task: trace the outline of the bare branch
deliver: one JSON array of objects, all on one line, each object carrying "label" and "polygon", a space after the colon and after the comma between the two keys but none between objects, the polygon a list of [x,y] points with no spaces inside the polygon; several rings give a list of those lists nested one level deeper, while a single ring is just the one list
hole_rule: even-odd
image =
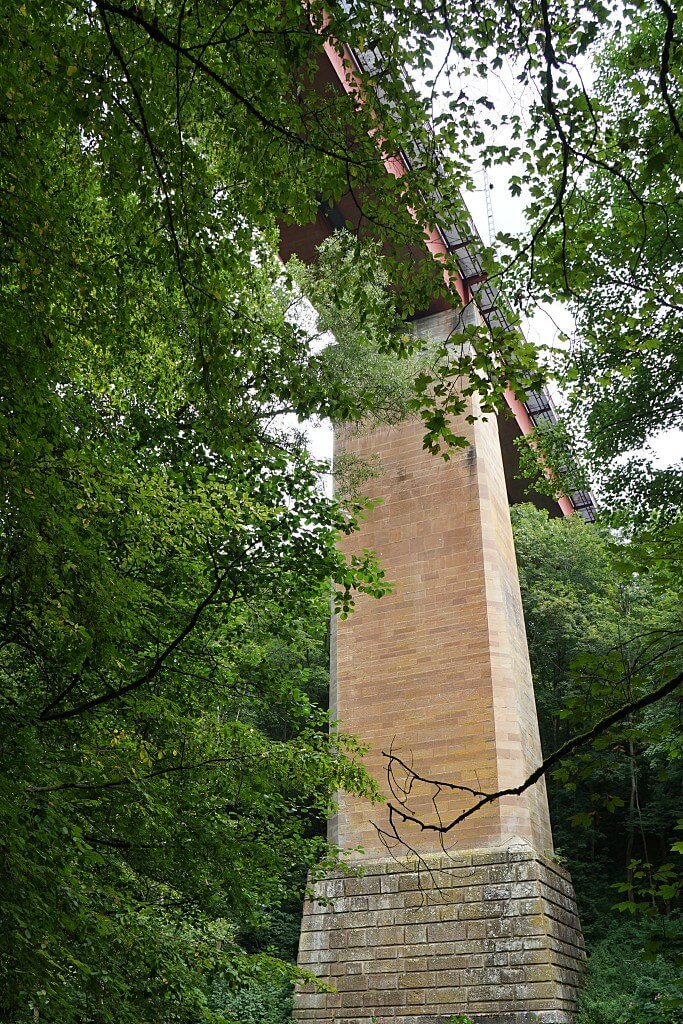
[{"label": "bare branch", "polygon": [[399,762],[406,771],[413,774],[415,780],[453,791],[465,792],[480,797],[478,801],[458,815],[446,825],[427,823],[407,811],[404,806],[388,803],[390,831],[379,830],[387,839],[402,841],[398,829],[402,823],[410,823],[418,826],[421,831],[429,831],[444,834],[449,832],[462,822],[485,806],[494,802],[505,796],[519,796],[542,778],[552,768],[579,748],[589,743],[629,716],[661,700],[676,690],[683,682],[682,671],[655,690],[634,701],[629,702],[597,722],[591,729],[570,739],[550,755],[518,786],[482,794],[478,791],[442,780],[429,779],[418,775],[392,753],[382,752],[385,758]]}]

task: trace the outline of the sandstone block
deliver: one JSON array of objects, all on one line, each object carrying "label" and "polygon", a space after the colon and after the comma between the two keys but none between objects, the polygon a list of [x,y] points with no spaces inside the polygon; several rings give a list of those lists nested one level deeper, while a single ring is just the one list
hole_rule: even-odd
[{"label": "sandstone block", "polygon": [[375,894],[380,892],[380,879],[374,876],[364,876],[343,879],[343,895],[348,896],[366,896],[369,894]]}]

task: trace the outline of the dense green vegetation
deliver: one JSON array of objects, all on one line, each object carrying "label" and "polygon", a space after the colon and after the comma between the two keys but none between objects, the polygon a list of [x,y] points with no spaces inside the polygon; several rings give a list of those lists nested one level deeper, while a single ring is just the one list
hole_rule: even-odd
[{"label": "dense green vegetation", "polygon": [[[589,970],[580,1024],[640,1024],[680,1020],[683,868],[680,826],[683,821],[683,739],[680,728],[680,702],[673,695],[623,722],[548,776],[548,787],[556,849],[572,872],[589,954]],[[578,518],[554,520],[531,506],[518,506],[512,510],[530,652],[545,756],[558,747],[565,739],[656,684],[664,673],[678,671],[683,660],[683,611],[681,591],[662,586],[648,574],[623,572],[628,553],[602,526],[587,526]]]},{"label": "dense green vegetation", "polygon": [[[320,831],[338,786],[370,793],[350,739],[329,732],[324,702],[324,626],[331,581],[339,612],[348,613],[357,589],[381,596],[386,584],[372,554],[346,565],[334,545],[339,532],[355,529],[363,504],[327,498],[298,426],[306,417],[423,416],[427,449],[444,454],[456,443],[448,418],[463,407],[451,374],[465,374],[489,409],[505,388],[536,377],[535,357],[516,331],[470,331],[471,351],[456,358],[448,345],[391,375],[392,360],[415,355],[401,324],[434,295],[453,298],[443,276],[458,259],[405,261],[434,225],[446,228],[463,212],[458,187],[469,182],[472,159],[523,161],[532,199],[532,231],[491,274],[504,274],[522,304],[561,294],[574,304],[582,334],[565,369],[590,454],[630,541],[627,560],[572,537],[587,549],[560,602],[551,582],[533,596],[529,620],[552,631],[560,668],[537,650],[544,734],[556,738],[681,669],[672,641],[681,583],[680,474],[609,461],[645,438],[652,417],[669,426],[680,412],[680,58],[675,11],[663,0],[637,6],[489,0],[463,14],[450,0],[376,2],[142,3],[3,2],[0,48],[1,327],[0,712],[0,1020],[13,1024],[280,1021],[286,1014],[296,907],[306,869],[336,862]],[[678,780],[675,707],[671,699],[604,736],[554,794],[559,818],[580,818],[562,842],[575,861],[596,930],[608,911],[600,857],[638,915],[667,909],[679,876],[663,875],[676,808],[665,787]],[[352,188],[359,200],[364,237],[332,246],[318,271],[284,271],[276,257],[278,223],[306,223]],[[350,92],[311,87],[324,45],[340,51],[339,40],[377,55]],[[487,95],[486,76],[507,62],[533,95],[526,118],[497,111]],[[325,308],[320,328],[335,327],[337,346],[316,350],[294,315],[297,283]],[[576,63],[594,57],[602,62],[595,97],[587,97]],[[386,173],[386,163],[408,151],[417,155],[401,178]],[[613,557],[628,562],[629,586],[615,583]],[[553,565],[550,538],[536,522],[532,531]],[[608,821],[625,827],[632,865]],[[623,23],[619,46],[604,42],[617,18]],[[495,132],[504,124],[513,133],[512,147]],[[437,64],[433,45],[450,44]]]},{"label": "dense green vegetation", "polygon": [[[683,529],[680,503],[683,463],[658,464],[647,444],[658,431],[681,426],[681,178],[682,172],[680,11],[664,2],[603,11],[603,18],[617,30],[596,32],[594,85],[587,91],[574,78],[574,108],[586,116],[574,117],[561,77],[577,73],[546,46],[545,106],[553,144],[532,185],[531,219],[536,228],[525,266],[530,296],[563,298],[575,316],[576,330],[567,347],[556,355],[556,371],[567,398],[565,425],[537,438],[537,448],[570,489],[591,478],[599,487],[603,526],[584,529],[580,523],[547,521],[531,509],[513,510],[524,600],[545,754],[611,711],[681,674]],[[629,716],[548,779],[556,842],[572,869],[590,956],[580,1024],[680,1021],[682,986],[681,704],[679,688],[663,701]],[[542,172],[554,163],[556,188],[550,196],[540,188]]]}]

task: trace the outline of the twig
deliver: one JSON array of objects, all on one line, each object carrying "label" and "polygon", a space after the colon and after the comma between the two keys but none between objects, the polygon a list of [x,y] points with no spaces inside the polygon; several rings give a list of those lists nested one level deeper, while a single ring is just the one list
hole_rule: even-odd
[{"label": "twig", "polygon": [[[519,796],[537,782],[552,768],[580,747],[585,745],[631,715],[657,702],[675,691],[683,682],[683,671],[659,687],[635,701],[630,702],[598,721],[591,729],[568,740],[550,755],[518,786],[482,794],[472,789],[445,781],[424,778],[414,773],[416,780],[454,791],[468,792],[481,797],[476,803],[459,814],[446,825],[428,823],[388,802],[391,833],[383,833],[401,841],[396,822],[416,824],[421,830],[445,834],[485,806],[494,802],[505,796]],[[383,756],[391,760],[395,756],[390,753],[383,752]]]}]

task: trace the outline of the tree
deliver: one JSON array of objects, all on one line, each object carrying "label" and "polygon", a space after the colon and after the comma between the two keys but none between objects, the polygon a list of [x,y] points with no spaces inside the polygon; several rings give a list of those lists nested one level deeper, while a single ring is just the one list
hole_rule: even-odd
[{"label": "tree", "polygon": [[[638,714],[633,714],[548,776],[548,791],[556,848],[570,867],[590,956],[586,987],[578,1020],[594,1024],[620,1019],[630,1022],[678,1020],[679,978],[681,869],[677,826],[682,818],[679,715],[681,703],[671,696]],[[680,592],[658,587],[648,575],[622,571],[629,557],[602,526],[587,526],[577,518],[550,521],[546,514],[527,505],[512,509],[523,601],[544,752],[548,753],[618,703],[649,689],[666,670],[660,663],[666,658],[669,672],[681,664]],[[630,961],[629,979],[624,979],[624,957]]]},{"label": "tree", "polygon": [[[380,372],[372,387],[347,372],[354,353],[410,355],[403,318],[435,295],[454,296],[443,275],[455,259],[405,261],[434,223],[446,224],[460,205],[449,160],[436,156],[423,97],[397,70],[410,45],[384,23],[385,52],[395,63],[391,75],[362,73],[349,92],[318,80],[324,47],[363,46],[379,26],[377,8],[281,2],[242,6],[172,4],[150,8],[101,0],[85,6],[57,1],[40,7],[22,3],[3,11],[1,144],[3,280],[0,457],[4,500],[0,533],[4,892],[0,955],[0,1018],[10,1021],[211,1020],[210,992],[260,972],[288,974],[282,961],[247,956],[239,935],[289,898],[305,868],[331,860],[311,819],[326,816],[339,786],[371,793],[348,738],[328,734],[328,719],[307,693],[307,663],[332,580],[338,611],[348,614],[357,589],[380,596],[387,586],[371,552],[346,564],[334,547],[338,532],[354,530],[364,503],[329,500],[299,430],[282,417],[389,415]],[[336,281],[297,269],[304,288],[328,295],[339,347],[317,352],[291,311],[297,287],[278,261],[276,222],[312,221],[322,200],[351,189],[362,203],[363,239],[335,265]],[[526,360],[526,351],[513,334],[494,343],[481,335],[477,384],[487,401]],[[437,446],[462,398],[445,388],[439,410],[423,389],[427,434]],[[400,178],[387,173],[387,161],[402,157],[408,128],[422,155]],[[437,382],[451,366],[446,348],[434,361]],[[379,251],[387,269],[374,271]]]},{"label": "tree", "polygon": [[656,2],[625,11],[625,32],[602,40],[597,56],[597,75],[591,107],[595,117],[594,159],[588,172],[577,179],[565,204],[563,227],[549,232],[538,253],[537,275],[557,297],[567,301],[577,320],[576,341],[561,365],[564,386],[569,393],[571,414],[588,441],[587,457],[602,486],[606,501],[646,518],[653,513],[677,516],[680,507],[681,467],[659,468],[643,448],[654,432],[681,425],[681,363],[679,339],[681,324],[681,237],[683,209],[681,202],[680,42],[675,7]]},{"label": "tree", "polygon": [[[527,313],[546,301],[565,301],[577,320],[569,350],[558,357],[556,371],[570,397],[569,412],[574,428],[574,448],[584,442],[594,481],[599,480],[604,503],[625,517],[676,516],[680,507],[681,467],[659,468],[642,448],[654,432],[681,425],[681,166],[683,112],[679,7],[665,0],[635,4],[593,0],[588,4],[552,0],[492,1],[470,8],[465,19],[447,4],[439,8],[448,51],[431,55],[432,69],[425,71],[437,110],[434,125],[451,151],[472,153],[485,165],[499,164],[509,170],[511,195],[524,198],[529,229],[518,237],[503,236],[497,260],[485,253],[490,281],[506,290]],[[409,16],[401,6],[399,20]]]},{"label": "tree", "polygon": [[312,866],[325,855],[322,839],[311,830],[311,816],[325,816],[337,786],[369,788],[351,759],[355,746],[341,737],[329,740],[327,714],[308,697],[309,661],[327,606],[329,577],[338,577],[342,605],[355,586],[381,593],[381,577],[371,563],[345,566],[334,548],[336,530],[352,528],[353,521],[321,494],[315,467],[303,452],[255,440],[242,446],[221,437],[193,398],[183,341],[155,329],[135,351],[96,345],[82,328],[58,361],[59,378],[50,384],[30,365],[8,362],[3,462],[6,501],[2,535],[3,905],[0,991],[3,1020],[79,1020],[156,1021],[161,1011],[177,1020],[209,1019],[204,978],[216,972],[234,980],[265,969],[286,972],[285,965],[250,963],[236,941],[236,929],[286,899],[295,885],[291,864]]},{"label": "tree", "polygon": [[[435,297],[455,300],[443,272],[458,272],[457,257],[411,260],[432,227],[448,228],[463,209],[457,189],[467,174],[470,143],[488,159],[507,158],[507,147],[487,137],[485,87],[456,95],[465,79],[482,78],[491,44],[494,67],[510,55],[526,54],[523,77],[542,86],[527,140],[527,161],[539,205],[532,254],[565,216],[570,168],[595,159],[576,77],[565,86],[554,71],[592,48],[608,16],[602,5],[555,10],[545,3],[477,5],[466,19],[451,3],[373,3],[216,5],[51,2],[37,7],[28,0],[3,10],[0,126],[3,357],[0,388],[5,414],[0,430],[3,725],[3,868],[7,898],[2,928],[0,1016],[9,1021],[211,1020],[204,976],[237,978],[252,970],[235,940],[235,927],[257,902],[277,904],[288,891],[291,863],[311,864],[321,849],[300,809],[323,814],[337,785],[366,789],[348,740],[326,738],[325,723],[304,693],[306,653],[330,578],[345,614],[358,588],[380,595],[386,585],[371,554],[345,565],[333,546],[337,531],[353,529],[363,507],[333,503],[319,489],[319,471],[281,415],[355,417],[382,410],[383,396],[333,372],[335,358],[311,351],[308,336],[287,314],[294,292],[276,257],[276,222],[309,223],[323,201],[354,192],[363,217],[350,265],[357,326],[377,321],[379,290],[363,281],[361,241],[379,247],[396,301],[392,324],[385,308],[379,353],[410,354],[410,343],[396,325]],[[491,408],[509,381],[518,388],[534,369],[516,331],[473,332],[471,357],[458,363]],[[447,382],[453,359],[446,345],[417,380],[428,448],[456,442],[447,422],[463,401]],[[435,92],[448,71],[461,77],[445,109],[429,124],[430,101],[414,84],[434,63],[434,43],[445,36],[451,47],[442,72],[431,75]],[[353,71],[346,91],[320,76],[323,48],[346,54],[342,42],[376,58]],[[663,5],[668,43],[661,53],[660,95],[670,97],[671,21]],[[286,742],[274,726],[274,706],[289,723]],[[567,141],[564,116],[579,135]],[[406,173],[386,173],[394,160]],[[348,295],[336,307],[347,316]]]},{"label": "tree", "polygon": [[[328,734],[328,716],[307,697],[308,658],[327,607],[329,580],[336,580],[339,608],[348,611],[355,588],[379,594],[385,585],[371,555],[346,565],[334,548],[337,532],[353,530],[361,505],[342,507],[323,496],[317,466],[277,415],[366,408],[342,382],[323,377],[323,360],[310,353],[306,334],[286,317],[292,294],[273,252],[272,209],[303,217],[314,207],[315,187],[301,191],[322,146],[277,121],[283,173],[273,177],[267,121],[291,89],[282,80],[322,44],[295,7],[281,26],[281,7],[229,23],[218,10],[208,30],[243,35],[264,76],[280,71],[267,117],[216,85],[217,94],[194,87],[194,48],[184,54],[152,37],[161,27],[113,11],[56,4],[46,10],[12,9],[4,38],[2,148],[4,262],[1,463],[3,498],[0,562],[2,582],[3,909],[0,957],[0,1016],[7,1021],[209,1020],[208,981],[216,973],[228,983],[261,972],[288,974],[287,966],[266,956],[251,961],[237,942],[237,930],[288,898],[302,870],[329,856],[310,819],[326,815],[337,787],[372,790],[353,760],[354,743]],[[299,128],[305,115],[294,102],[284,108]],[[224,45],[234,76],[243,57]],[[252,186],[244,190],[246,155]],[[228,116],[236,133],[223,138]]]},{"label": "tree", "polygon": [[[655,586],[649,576],[625,573],[619,567],[620,545],[615,545],[604,528],[586,525],[577,518],[551,521],[543,511],[520,505],[512,510],[522,593],[544,751],[548,753],[613,706],[652,689],[662,675],[677,669],[681,660],[681,595]],[[599,835],[605,826],[623,857],[614,864],[619,877],[624,876],[629,864],[636,856],[654,861],[668,856],[677,820],[683,812],[672,792],[677,791],[680,737],[676,728],[677,702],[671,696],[662,703],[626,720],[573,763],[570,769],[552,777],[579,784],[565,800],[560,785],[550,789],[555,798],[564,801],[553,817],[564,837],[557,842],[564,849],[570,805],[576,820]],[[648,802],[660,803],[651,825],[656,831],[647,838]]]}]

